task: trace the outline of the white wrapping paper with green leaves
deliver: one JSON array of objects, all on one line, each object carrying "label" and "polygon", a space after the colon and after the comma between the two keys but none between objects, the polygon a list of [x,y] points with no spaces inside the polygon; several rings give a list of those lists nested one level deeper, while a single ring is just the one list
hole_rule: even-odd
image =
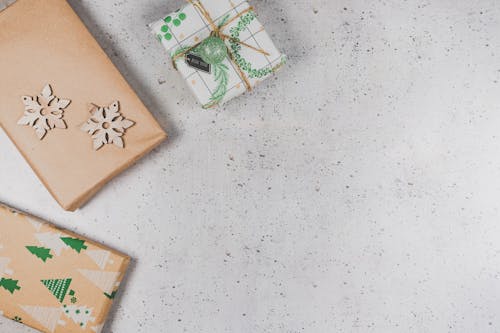
[{"label": "white wrapping paper with green leaves", "polygon": [[262,25],[258,20],[252,7],[245,0],[188,0],[189,4],[177,11],[152,24],[151,30],[169,53],[176,68],[182,75],[192,91],[204,108],[208,108],[222,104],[246,92],[271,75],[284,65],[286,58],[276,47]]}]

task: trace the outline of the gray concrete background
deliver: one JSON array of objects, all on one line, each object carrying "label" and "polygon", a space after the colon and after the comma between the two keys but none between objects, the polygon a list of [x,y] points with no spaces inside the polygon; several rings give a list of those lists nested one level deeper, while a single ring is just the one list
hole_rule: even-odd
[{"label": "gray concrete background", "polygon": [[[6,137],[0,132],[0,200],[52,221],[130,254],[135,260],[105,332],[125,333],[188,332],[199,333],[310,332],[500,332],[500,223],[499,212],[500,182],[500,2],[493,0],[441,0],[373,1],[299,0],[251,1],[277,44],[289,55],[289,66],[259,88],[215,111],[201,110],[153,36],[148,33],[146,24],[179,7],[183,1],[146,0],[69,0],[111,58],[171,136],[169,141],[115,180],[77,213],[62,212]],[[27,333],[31,330],[2,319],[0,332]]]}]

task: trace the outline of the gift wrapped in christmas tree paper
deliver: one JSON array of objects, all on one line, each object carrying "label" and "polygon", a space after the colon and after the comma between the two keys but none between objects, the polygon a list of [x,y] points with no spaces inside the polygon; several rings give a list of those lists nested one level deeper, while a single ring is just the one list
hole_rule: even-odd
[{"label": "gift wrapped in christmas tree paper", "polygon": [[163,19],[151,24],[152,31],[169,53],[175,66],[182,75],[190,88],[204,108],[208,108],[222,104],[250,90],[257,84],[271,75],[284,65],[286,58],[276,47],[262,25],[258,20],[254,11],[247,1],[239,0],[208,0],[202,1],[188,0],[189,4],[176,12],[168,15]]},{"label": "gift wrapped in christmas tree paper", "polygon": [[42,182],[64,209],[73,210],[79,208],[110,180],[154,148],[166,138],[165,133],[104,52],[69,5],[65,0],[0,0],[0,125],[20,151]]},{"label": "gift wrapped in christmas tree paper", "polygon": [[129,263],[128,257],[70,232],[58,228],[41,220],[24,214],[0,204],[0,314],[46,333],[100,333],[102,329],[116,293]]}]

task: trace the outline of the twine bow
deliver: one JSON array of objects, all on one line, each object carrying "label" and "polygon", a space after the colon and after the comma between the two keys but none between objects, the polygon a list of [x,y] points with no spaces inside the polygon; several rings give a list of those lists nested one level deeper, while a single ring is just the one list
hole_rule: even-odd
[{"label": "twine bow", "polygon": [[[269,56],[270,54],[264,50],[255,47],[223,33],[223,30],[230,24],[247,13],[253,11],[253,7],[250,7],[220,25],[217,25],[208,11],[199,0],[186,0],[196,8],[209,24],[211,31],[210,36],[203,40],[172,57],[174,67],[177,68],[175,61],[184,56],[202,44],[208,39],[212,37],[218,37],[223,41],[227,52],[227,54],[237,70],[248,91],[252,91],[252,87],[247,76],[244,72],[241,67],[235,59],[234,52],[230,49],[225,42],[227,40],[241,45],[260,53]],[[213,106],[219,102],[216,101],[206,106],[208,108]]]}]

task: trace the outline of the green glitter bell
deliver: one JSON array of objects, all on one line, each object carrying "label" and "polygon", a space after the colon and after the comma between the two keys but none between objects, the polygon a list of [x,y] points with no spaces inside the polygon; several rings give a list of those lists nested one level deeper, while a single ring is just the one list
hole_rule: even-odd
[{"label": "green glitter bell", "polygon": [[203,41],[197,49],[202,59],[207,63],[213,65],[221,63],[226,59],[227,55],[227,47],[223,40],[219,36],[212,35]]}]

